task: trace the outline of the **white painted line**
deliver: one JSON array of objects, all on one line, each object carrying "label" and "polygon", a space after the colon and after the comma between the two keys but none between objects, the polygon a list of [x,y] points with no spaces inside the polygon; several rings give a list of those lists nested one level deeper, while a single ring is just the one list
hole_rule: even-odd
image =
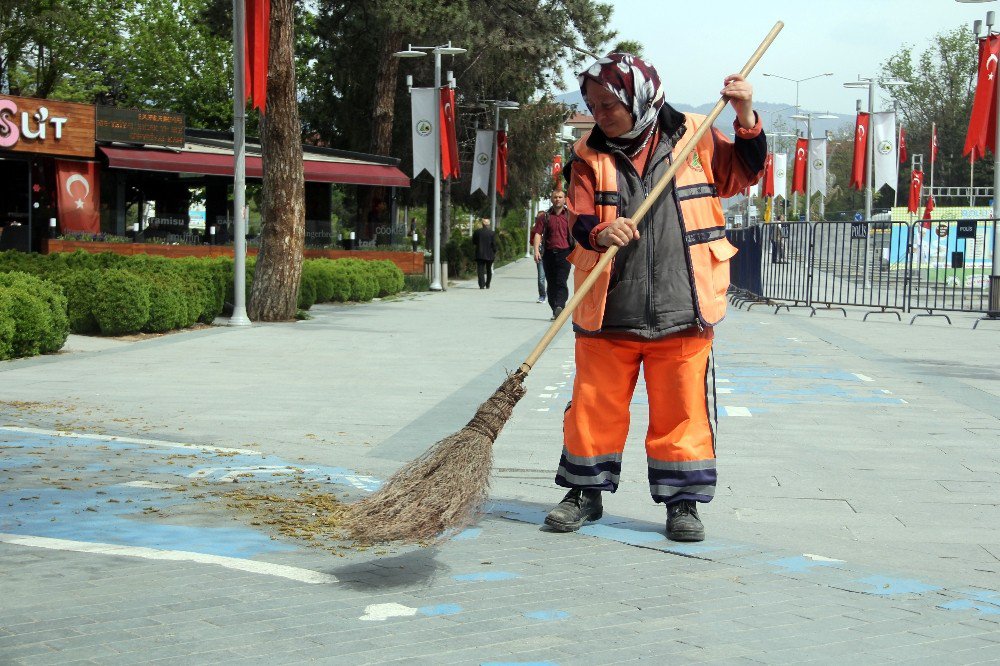
[{"label": "white painted line", "polygon": [[554,391],[558,390],[558,387],[554,386],[547,386],[543,389],[546,391]]},{"label": "white painted line", "polygon": [[729,394],[733,393],[734,389],[730,388],[716,388],[716,392],[719,394]]},{"label": "white painted line", "polygon": [[230,448],[187,443],[169,442],[161,440],[156,440],[70,432],[66,431],[50,430],[12,426],[1,426],[0,430],[58,437],[85,439],[113,442],[130,443],[170,448],[179,448],[213,452],[260,456],[265,455],[260,452],[248,449]]},{"label": "white painted line", "polygon": [[715,380],[717,384],[720,383],[730,383],[731,381],[730,379],[722,378],[718,378]]},{"label": "white painted line", "polygon": [[176,484],[168,482],[161,482],[140,480],[138,481],[133,481],[117,484],[118,486],[155,489],[174,489],[180,487]]},{"label": "white painted line", "polygon": [[893,393],[889,390],[883,389],[880,391],[885,394],[889,394]]},{"label": "white painted line", "polygon": [[384,621],[389,618],[396,617],[409,617],[418,614],[418,608],[411,607],[396,603],[384,603],[380,604],[369,605],[365,609],[365,614],[357,619],[364,621]]},{"label": "white painted line", "polygon": [[191,552],[99,543],[76,541],[43,537],[0,533],[0,542],[16,545],[64,551],[133,557],[152,560],[187,561],[203,564],[210,564],[251,573],[274,576],[311,584],[329,584],[339,582],[335,576],[328,574],[300,568],[252,560]]},{"label": "white painted line", "polygon": [[548,393],[543,393],[538,395],[539,398],[551,398],[556,394]]},{"label": "white painted line", "polygon": [[723,406],[727,416],[732,417],[750,417],[752,416],[749,409],[745,407],[739,406]]},{"label": "white painted line", "polygon": [[864,382],[872,382],[875,381],[871,378],[865,375],[856,373],[851,373],[860,380]]},{"label": "white painted line", "polygon": [[827,562],[844,562],[844,560],[835,559],[813,554],[803,554],[803,557],[810,559],[814,561]]},{"label": "white painted line", "polygon": [[533,410],[535,411],[542,412],[546,412],[550,411],[550,408],[546,407],[547,408],[537,408]]}]

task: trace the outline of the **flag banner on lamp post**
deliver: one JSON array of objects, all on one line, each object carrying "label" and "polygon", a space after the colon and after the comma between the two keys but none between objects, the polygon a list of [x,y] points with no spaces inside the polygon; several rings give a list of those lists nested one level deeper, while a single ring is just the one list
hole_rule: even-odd
[{"label": "flag banner on lamp post", "polygon": [[862,112],[858,114],[855,125],[855,135],[852,167],[849,185],[852,189],[860,190],[864,187],[866,175],[866,162],[865,157],[867,145],[867,134],[870,128],[869,123],[870,119],[867,113]]},{"label": "flag banner on lamp post", "polygon": [[245,75],[247,99],[251,100],[251,107],[259,109],[262,115],[265,111],[267,74],[268,70],[269,38],[270,0],[246,0],[245,5],[246,22],[245,33]]},{"label": "flag banner on lamp post", "polygon": [[81,162],[65,160],[55,160],[57,183],[57,204],[60,226],[63,232],[83,232],[96,234],[100,232],[100,187],[98,173],[99,165],[95,162]]},{"label": "flag banner on lamp post", "polygon": [[413,178],[418,177],[425,169],[433,178],[434,172],[436,147],[434,133],[434,124],[437,120],[435,110],[435,96],[436,90],[432,88],[413,88],[411,94],[411,124],[413,147]]},{"label": "flag banner on lamp post", "polygon": [[1000,35],[991,35],[979,41],[979,58],[977,82],[963,154],[968,156],[971,152],[973,159],[979,159],[985,156],[986,147],[995,148],[996,100],[995,89],[998,70],[997,65],[1000,54]]},{"label": "flag banner on lamp post", "polygon": [[806,182],[806,170],[808,163],[808,141],[804,138],[798,138],[796,144],[792,185],[792,193],[805,194]]},{"label": "flag banner on lamp post", "polygon": [[936,123],[932,123],[932,131],[930,149],[930,160],[931,164],[935,164],[938,152],[938,144],[936,127]]},{"label": "flag banner on lamp post", "polygon": [[776,196],[786,197],[787,185],[787,155],[784,153],[774,155],[774,191]]},{"label": "flag banner on lamp post", "polygon": [[555,189],[563,189],[559,186],[560,182],[560,177],[562,173],[562,155],[555,155],[552,160],[551,171],[553,178]]},{"label": "flag banner on lamp post", "polygon": [[460,178],[459,154],[457,139],[457,131],[455,95],[455,89],[444,86],[441,90],[440,117],[441,136],[442,178]]},{"label": "flag banner on lamp post", "polygon": [[825,196],[827,190],[826,186],[827,176],[827,138],[820,139],[811,139],[809,143],[809,153],[810,183],[812,193],[818,193]]},{"label": "flag banner on lamp post", "polygon": [[922,218],[924,220],[928,220],[932,219],[932,212],[936,206],[932,195],[928,197],[928,198]]},{"label": "flag banner on lamp post", "polygon": [[747,192],[748,197],[760,197],[760,183],[758,182],[748,187]]},{"label": "flag banner on lamp post", "polygon": [[908,205],[908,212],[912,213],[916,213],[920,205],[921,193],[923,182],[923,172],[919,170],[913,170],[910,179],[910,183]]},{"label": "flag banner on lamp post", "polygon": [[477,130],[476,137],[470,193],[473,194],[478,190],[485,194],[489,193],[492,156],[492,147],[494,136],[494,130]]},{"label": "flag banner on lamp post", "polygon": [[894,191],[897,187],[898,175],[898,162],[896,158],[896,143],[895,112],[890,112],[874,113],[871,130],[873,134],[874,158],[873,185],[876,192],[887,183]]},{"label": "flag banner on lamp post", "polygon": [[906,135],[905,128],[901,127],[899,133],[899,164],[905,164],[907,160],[907,152]]},{"label": "flag banner on lamp post", "polygon": [[765,160],[763,186],[763,195],[766,197],[773,197],[775,193],[774,186],[774,153],[768,153]]},{"label": "flag banner on lamp post", "polygon": [[506,131],[501,130],[497,132],[497,144],[496,191],[502,197],[506,195],[508,180],[507,160],[508,150],[507,135]]}]

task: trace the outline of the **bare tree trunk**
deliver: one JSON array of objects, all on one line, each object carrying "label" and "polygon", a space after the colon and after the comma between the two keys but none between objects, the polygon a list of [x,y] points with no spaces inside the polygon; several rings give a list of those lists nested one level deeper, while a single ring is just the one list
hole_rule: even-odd
[{"label": "bare tree trunk", "polygon": [[254,321],[284,321],[295,319],[304,250],[305,205],[301,127],[297,103],[294,62],[294,0],[271,0],[270,45],[266,113],[261,122],[262,156],[264,166],[261,240],[248,307],[248,315]]}]

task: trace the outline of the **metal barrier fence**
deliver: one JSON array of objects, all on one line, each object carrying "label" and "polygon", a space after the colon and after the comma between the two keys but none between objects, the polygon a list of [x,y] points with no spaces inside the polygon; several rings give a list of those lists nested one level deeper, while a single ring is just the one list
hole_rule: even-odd
[{"label": "metal barrier fence", "polygon": [[804,222],[774,223],[727,231],[727,238],[740,250],[731,263],[732,300],[736,303],[767,304],[776,308],[809,307],[815,312],[816,306],[853,306],[873,308],[868,314],[891,313],[900,318],[900,312],[925,311],[920,317],[948,311],[990,312],[989,294],[995,227],[995,220],[933,220],[908,224],[900,222]]}]

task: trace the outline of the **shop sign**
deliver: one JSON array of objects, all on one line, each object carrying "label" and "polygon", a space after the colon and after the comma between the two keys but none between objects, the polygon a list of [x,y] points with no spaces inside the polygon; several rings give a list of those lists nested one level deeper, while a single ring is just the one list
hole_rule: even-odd
[{"label": "shop sign", "polygon": [[98,141],[103,141],[178,147],[183,147],[185,142],[184,134],[185,116],[181,114],[152,110],[141,110],[104,106],[98,106],[96,113],[96,137]]},{"label": "shop sign", "polygon": [[0,96],[0,150],[19,152],[81,157],[93,157],[95,153],[95,107],[91,105],[12,96]]}]

